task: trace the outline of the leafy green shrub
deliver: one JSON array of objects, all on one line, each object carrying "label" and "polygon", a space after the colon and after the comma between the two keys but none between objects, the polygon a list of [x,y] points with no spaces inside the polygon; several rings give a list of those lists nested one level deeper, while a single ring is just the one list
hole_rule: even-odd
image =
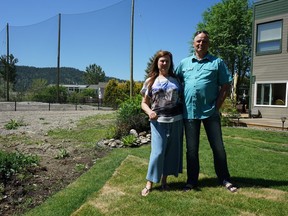
[{"label": "leafy green shrub", "polygon": [[82,96],[81,92],[73,92],[69,94],[67,100],[69,103],[78,104],[81,100],[83,98],[83,94]]},{"label": "leafy green shrub", "polygon": [[12,176],[13,175],[17,173],[23,172],[25,173],[29,167],[33,166],[38,165],[39,161],[39,160],[38,156],[34,155],[25,155],[21,153],[17,152],[13,153],[8,153],[0,150],[0,182],[3,182],[5,185],[7,182]]},{"label": "leafy green shrub", "polygon": [[142,99],[140,95],[128,99],[122,103],[121,103],[119,108],[117,112],[116,123],[116,127],[115,138],[117,138],[128,135],[131,129],[135,129],[138,132],[149,130],[149,123],[148,118],[141,108],[141,101]]},{"label": "leafy green shrub", "polygon": [[16,120],[11,119],[10,122],[9,122],[3,126],[8,130],[14,130],[21,126],[22,126],[26,125],[22,122],[24,121],[19,121],[19,122]]},{"label": "leafy green shrub", "polygon": [[220,110],[222,115],[221,120],[221,124],[224,126],[231,126],[232,124],[231,118],[232,119],[240,118],[239,117],[240,115],[236,108],[236,106],[234,102],[230,99],[227,98],[224,102],[224,103],[221,108],[221,110]]},{"label": "leafy green shrub", "polygon": [[[31,99],[34,101],[48,102],[53,103],[58,102],[57,96],[58,94],[58,90],[57,86],[46,86],[46,87],[40,90],[33,94]],[[63,103],[67,102],[68,92],[65,86],[59,86],[59,102]]]},{"label": "leafy green shrub", "polygon": [[131,134],[126,136],[125,136],[121,138],[122,143],[123,141],[124,146],[132,146],[135,142],[137,138],[133,135]]}]

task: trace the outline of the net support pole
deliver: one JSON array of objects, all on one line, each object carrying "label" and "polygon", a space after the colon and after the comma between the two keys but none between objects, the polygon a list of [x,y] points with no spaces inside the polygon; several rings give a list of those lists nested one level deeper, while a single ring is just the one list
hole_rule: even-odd
[{"label": "net support pole", "polygon": [[133,45],[134,41],[133,43],[134,35],[134,0],[132,0],[131,9],[131,22],[130,39],[130,98],[134,97],[133,96]]},{"label": "net support pole", "polygon": [[5,67],[6,73],[6,82],[7,80],[6,87],[6,97],[8,102],[10,100],[9,95],[9,80],[10,82],[9,76],[10,78],[9,74],[10,76],[9,71],[10,73],[9,69],[10,65],[8,64],[10,64],[9,57],[10,53],[9,52],[9,25],[7,22],[7,28],[6,26],[7,32],[6,31],[7,37],[7,48],[6,63]]},{"label": "net support pole", "polygon": [[59,94],[60,89],[59,91],[60,79],[60,48],[61,32],[61,13],[59,13],[58,26],[58,48],[57,63],[57,101],[59,104],[60,100],[60,96],[59,98],[60,92]]}]

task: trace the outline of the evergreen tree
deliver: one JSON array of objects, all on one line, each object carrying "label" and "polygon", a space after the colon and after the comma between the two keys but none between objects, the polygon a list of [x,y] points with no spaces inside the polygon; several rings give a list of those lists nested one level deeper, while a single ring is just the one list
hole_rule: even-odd
[{"label": "evergreen tree", "polygon": [[118,82],[115,80],[113,79],[109,81],[105,89],[104,96],[104,103],[110,105],[115,108],[117,108],[120,103],[118,102],[117,101],[117,100],[119,97],[120,92],[118,86]]},{"label": "evergreen tree", "polygon": [[[16,58],[11,54],[10,53],[8,63],[7,61],[7,57],[6,55],[2,55],[0,58],[1,65],[0,69],[0,73],[3,79],[3,80],[7,82],[7,78],[9,82],[10,83],[15,84],[16,78],[16,64],[18,63],[18,59]],[[7,67],[8,69],[8,78],[7,76]]]},{"label": "evergreen tree", "polygon": [[105,81],[105,73],[100,66],[96,65],[97,64],[93,64],[86,67],[86,73],[84,73],[84,79],[86,82],[86,84],[99,84],[97,83],[101,82]]}]

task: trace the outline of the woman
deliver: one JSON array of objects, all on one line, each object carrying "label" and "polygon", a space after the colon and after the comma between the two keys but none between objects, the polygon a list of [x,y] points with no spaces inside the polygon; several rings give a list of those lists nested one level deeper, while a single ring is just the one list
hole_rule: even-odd
[{"label": "woman", "polygon": [[172,54],[170,52],[161,50],[156,53],[148,76],[141,90],[142,97],[141,107],[149,117],[151,130],[151,151],[147,175],[146,177],[147,181],[145,188],[141,192],[141,196],[147,196],[151,190],[153,183],[157,183],[161,181],[161,188],[164,190],[170,189],[167,185],[167,175],[173,175],[177,177],[179,173],[182,173],[183,157],[183,134],[182,111],[182,103],[180,98],[182,89],[181,86],[173,72],[174,70]]}]

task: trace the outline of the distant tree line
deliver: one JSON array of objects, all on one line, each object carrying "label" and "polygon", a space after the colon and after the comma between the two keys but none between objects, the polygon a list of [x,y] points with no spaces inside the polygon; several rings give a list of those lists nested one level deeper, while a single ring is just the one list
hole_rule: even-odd
[{"label": "distant tree line", "polygon": [[[11,55],[8,64],[6,56],[1,56],[0,71],[0,93],[2,100],[5,100],[7,87],[7,78],[9,79],[9,84],[10,100],[22,101],[23,100],[34,101],[56,103],[54,102],[67,103],[84,103],[93,99],[94,102],[98,102],[98,90],[90,88],[85,89],[78,92],[69,92],[65,87],[61,86],[66,84],[83,85],[85,84],[90,85],[94,85],[100,82],[108,82],[107,87],[105,90],[103,103],[109,106],[116,108],[118,107],[120,103],[129,98],[130,90],[130,81],[127,82],[123,80],[111,77],[106,77],[105,73],[101,67],[95,64],[89,65],[84,72],[75,68],[65,67],[60,68],[60,85],[58,89],[56,85],[57,81],[57,68],[50,67],[42,68],[27,66],[16,66],[18,59]],[[138,94],[143,83],[133,83],[134,91],[133,95]],[[60,99],[57,98],[58,92],[59,92]],[[7,77],[7,69],[8,69],[9,77]]]},{"label": "distant tree line", "polygon": [[[86,71],[82,71],[78,69],[69,67],[60,67],[60,84],[76,84],[80,85],[87,84],[97,84],[100,82],[107,82],[112,79],[118,80],[119,82],[123,82],[124,80],[119,79],[111,77],[106,77],[104,72],[101,67],[96,65],[97,64],[93,64],[86,67]],[[57,68],[53,67],[40,68],[36,67],[26,66],[16,66],[15,91],[27,91],[35,79],[41,79],[46,80],[48,85],[57,83]]]},{"label": "distant tree line", "polygon": [[[26,91],[31,87],[33,80],[37,80],[39,79],[46,80],[47,84],[56,84],[57,82],[57,68],[49,67],[45,68],[41,68],[26,66],[16,66],[16,72],[15,91]],[[84,84],[84,72],[74,68],[65,67],[61,67],[60,70],[60,84]]]},{"label": "distant tree line", "polygon": [[[102,105],[109,106],[117,109],[120,104],[129,98],[130,94],[130,81],[120,82],[114,79],[110,79],[105,88],[103,101],[101,101]],[[36,79],[32,82],[31,86],[22,98],[25,98],[25,100],[32,101],[44,102],[53,103],[57,102],[57,89],[56,85],[48,85],[47,81],[43,79]],[[60,103],[66,103],[81,104],[90,103],[92,98],[92,102],[96,103],[100,102],[99,99],[98,90],[90,88],[83,89],[80,91],[69,92],[65,87],[60,85],[59,89],[60,93]],[[133,82],[134,95],[139,95],[140,90],[142,87],[143,82]]]}]

